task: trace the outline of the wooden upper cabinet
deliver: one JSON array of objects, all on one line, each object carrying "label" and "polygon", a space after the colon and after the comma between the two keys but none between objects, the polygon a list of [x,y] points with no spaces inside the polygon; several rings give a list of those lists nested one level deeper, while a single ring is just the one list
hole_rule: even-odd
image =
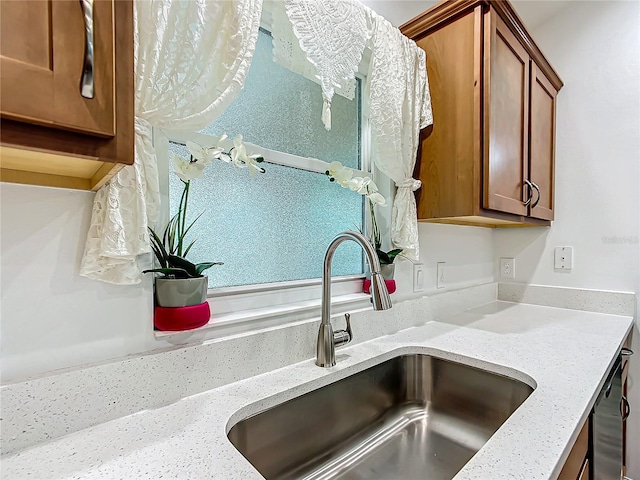
[{"label": "wooden upper cabinet", "polygon": [[0,114],[2,118],[0,161],[2,181],[88,189],[97,189],[124,165],[133,163],[134,122],[133,99],[133,5],[131,0],[33,0],[29,1],[0,1]]},{"label": "wooden upper cabinet", "polygon": [[485,0],[446,0],[400,27],[404,34],[415,40],[426,53],[434,119],[432,132],[422,134],[415,176],[423,181],[423,187],[417,194],[418,218],[422,221],[501,227],[536,225],[548,225],[553,218],[553,200],[556,96],[563,83],[527,32],[524,25],[508,2]]}]

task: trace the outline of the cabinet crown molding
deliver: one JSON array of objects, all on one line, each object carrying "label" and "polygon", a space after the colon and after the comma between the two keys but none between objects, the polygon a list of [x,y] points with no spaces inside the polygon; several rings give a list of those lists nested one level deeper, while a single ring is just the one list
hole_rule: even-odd
[{"label": "cabinet crown molding", "polygon": [[473,10],[476,6],[481,5],[485,8],[493,9],[497,12],[513,34],[517,36],[533,60],[544,73],[558,92],[564,85],[558,74],[543,54],[525,27],[524,23],[510,3],[505,0],[443,0],[443,1],[398,27],[405,36],[415,40],[427,34],[432,30],[440,27]]}]

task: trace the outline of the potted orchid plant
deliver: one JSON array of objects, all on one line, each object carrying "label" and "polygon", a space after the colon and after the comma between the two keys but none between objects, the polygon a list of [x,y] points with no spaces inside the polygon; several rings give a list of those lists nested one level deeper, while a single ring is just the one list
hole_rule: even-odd
[{"label": "potted orchid plant", "polygon": [[[380,194],[376,185],[370,177],[354,177],[352,169],[344,166],[339,162],[332,162],[325,173],[329,178],[330,181],[335,182],[341,186],[365,196],[370,214],[372,231],[370,240],[375,249],[381,264],[381,272],[387,281],[393,279],[395,267],[394,262],[397,257],[402,254],[402,249],[394,249],[387,251],[382,250],[382,241],[380,231],[376,220],[375,211],[375,206],[386,206],[386,200],[382,194]],[[360,232],[364,234],[361,228],[357,227]]]},{"label": "potted orchid plant", "polygon": [[193,142],[185,143],[190,154],[189,160],[174,153],[172,157],[173,170],[184,185],[177,212],[169,221],[161,235],[149,226],[151,248],[160,267],[142,271],[145,273],[157,273],[161,275],[155,278],[155,289],[156,305],[163,307],[179,307],[196,305],[206,302],[208,281],[203,272],[216,265],[224,264],[216,261],[197,263],[192,262],[186,258],[197,240],[189,240],[187,236],[204,212],[188,223],[187,214],[191,181],[203,177],[205,168],[215,160],[219,160],[232,164],[238,168],[247,168],[252,176],[266,171],[259,164],[264,161],[262,156],[256,154],[248,155],[241,135],[234,138],[232,146],[227,150],[229,142],[225,133],[219,138],[214,146],[203,146]]}]

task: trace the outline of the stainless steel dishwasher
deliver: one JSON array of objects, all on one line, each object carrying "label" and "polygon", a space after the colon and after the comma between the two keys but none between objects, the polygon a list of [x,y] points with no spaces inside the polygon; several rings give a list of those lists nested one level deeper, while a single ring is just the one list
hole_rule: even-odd
[{"label": "stainless steel dishwasher", "polygon": [[613,367],[609,373],[595,404],[592,420],[593,464],[593,480],[620,480],[622,473],[622,452],[623,420],[621,412],[622,392],[622,380],[621,357],[619,354]]}]

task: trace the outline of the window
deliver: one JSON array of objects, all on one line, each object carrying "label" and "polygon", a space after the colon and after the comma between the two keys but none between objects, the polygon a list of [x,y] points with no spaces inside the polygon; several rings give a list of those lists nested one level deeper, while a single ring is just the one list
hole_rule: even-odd
[{"label": "window", "polygon": [[[210,146],[224,131],[231,137],[242,133],[249,152],[261,153],[265,158],[266,173],[250,177],[247,171],[217,160],[205,169],[205,176],[195,181],[190,191],[189,215],[192,219],[202,212],[193,236],[197,241],[189,255],[192,261],[223,261],[226,265],[214,267],[207,271],[210,288],[246,292],[249,285],[264,284],[272,288],[321,277],[324,253],[332,238],[340,232],[363,224],[364,204],[362,196],[331,183],[324,174],[328,162],[339,161],[353,169],[368,170],[368,163],[362,141],[363,126],[361,80],[357,81],[356,94],[352,100],[336,95],[332,103],[332,130],[326,131],[321,121],[322,95],[318,84],[292,72],[273,61],[271,37],[267,31],[260,29],[253,61],[242,92],[236,100],[216,122],[197,133],[155,132],[154,136],[161,170],[168,172],[168,153],[173,152],[188,157],[185,141],[192,140]],[[348,241],[336,251],[331,275],[350,278],[353,284],[363,276],[365,259],[359,246]],[[167,176],[163,203],[168,203],[171,214],[176,212],[183,186],[173,173]]]}]

